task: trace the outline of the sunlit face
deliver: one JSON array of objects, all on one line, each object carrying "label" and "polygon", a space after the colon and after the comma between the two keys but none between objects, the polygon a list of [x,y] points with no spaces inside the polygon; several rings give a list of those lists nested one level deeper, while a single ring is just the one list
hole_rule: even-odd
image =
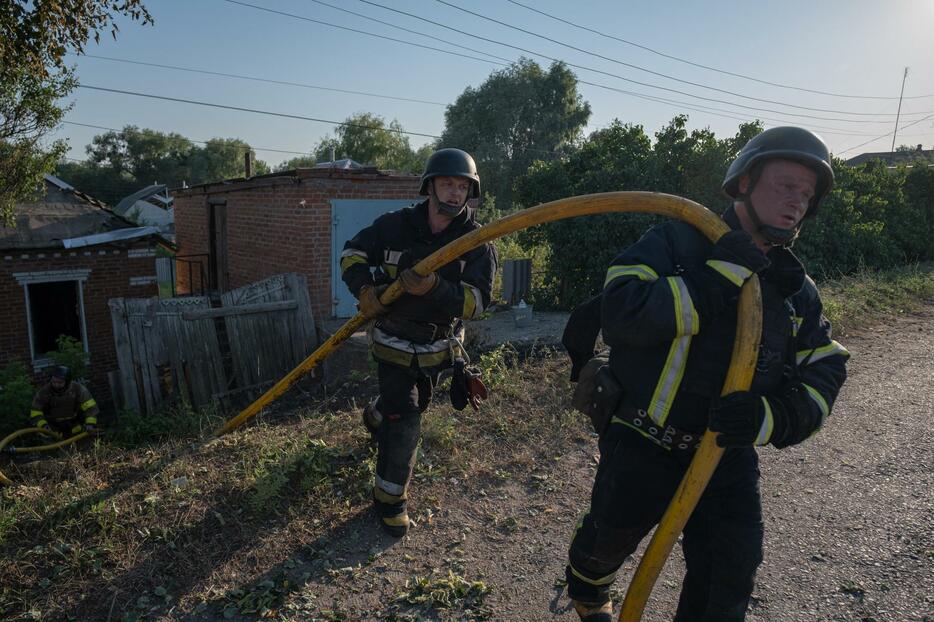
[{"label": "sunlit face", "polygon": [[[764,165],[762,172],[750,196],[751,201],[762,224],[785,229],[794,229],[804,217],[810,204],[816,193],[817,174],[808,167],[794,161],[777,159],[769,161]],[[749,187],[750,179],[748,175],[744,175],[739,182],[740,193],[746,193]]]},{"label": "sunlit face", "polygon": [[466,203],[471,187],[471,182],[468,178],[453,176],[438,176],[431,180],[436,195],[441,202],[454,206],[462,206]]}]

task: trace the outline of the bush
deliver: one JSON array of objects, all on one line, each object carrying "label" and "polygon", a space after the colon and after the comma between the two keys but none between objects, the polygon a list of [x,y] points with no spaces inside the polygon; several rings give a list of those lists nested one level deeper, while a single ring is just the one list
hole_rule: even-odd
[{"label": "bush", "polygon": [[61,365],[68,366],[71,370],[73,379],[85,379],[87,372],[87,354],[84,349],[83,343],[67,335],[61,335],[56,339],[57,351],[46,352],[46,357],[51,359],[55,365]]},{"label": "bush", "polygon": [[0,370],[0,436],[4,436],[27,425],[31,403],[36,389],[31,382],[31,377],[26,366],[18,361],[12,361]]},{"label": "bush", "polygon": [[188,438],[198,438],[205,429],[212,429],[223,421],[212,409],[194,409],[191,405],[183,403],[165,408],[157,413],[145,416],[131,409],[124,409],[118,413],[110,440],[115,444],[125,447],[133,447],[171,439]]}]

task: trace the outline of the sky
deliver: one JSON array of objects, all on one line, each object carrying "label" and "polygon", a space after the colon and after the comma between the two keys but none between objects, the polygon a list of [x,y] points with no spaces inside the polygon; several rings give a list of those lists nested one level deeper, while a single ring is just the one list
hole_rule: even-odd
[{"label": "sky", "polygon": [[[678,114],[689,115],[689,129],[708,128],[721,138],[734,135],[740,122],[760,119],[766,127],[796,124],[818,132],[838,157],[890,150],[904,71],[908,67],[896,144],[934,146],[934,0],[890,0],[674,1],[446,0],[151,0],[145,2],[156,23],[148,27],[120,18],[117,40],[102,35],[100,44],[89,43],[83,56],[68,56],[82,85],[307,117],[286,118],[82,88],[76,89],[69,99],[73,106],[52,138],[67,138],[70,158],[85,159],[85,146],[103,130],[76,124],[118,129],[128,125],[181,134],[191,139],[242,138],[255,148],[256,157],[273,165],[310,151],[334,126],[356,112],[372,112],[415,133],[409,140],[415,149],[444,132],[444,110],[465,88],[480,86],[491,73],[524,55],[547,67],[556,58],[568,63],[580,82],[579,93],[593,108],[586,134],[615,120],[642,125],[650,136]],[[158,67],[150,64],[259,78],[267,82]]]}]

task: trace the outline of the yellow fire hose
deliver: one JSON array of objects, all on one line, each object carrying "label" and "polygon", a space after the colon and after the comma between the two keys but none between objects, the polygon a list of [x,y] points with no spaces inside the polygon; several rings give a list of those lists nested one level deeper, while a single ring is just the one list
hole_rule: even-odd
[{"label": "yellow fire hose", "polygon": [[[614,212],[645,212],[685,221],[698,229],[713,242],[730,229],[718,216],[693,201],[667,194],[644,192],[612,192],[567,198],[526,209],[487,225],[453,241],[421,261],[413,269],[425,276],[481,244],[528,227],[572,217]],[[620,622],[636,622],[640,619],[651,590],[669,554],[721,458],[723,450],[715,445],[715,435],[707,430],[693,460],[652,538],[628,590],[619,618]],[[752,277],[743,287],[739,301],[737,335],[723,393],[748,389],[753,376],[758,342],[761,334],[761,298],[757,277]],[[318,365],[342,342],[351,336],[368,319],[358,312],[302,362],[253,403],[227,422],[216,432],[218,436],[234,430],[280,396],[295,382]],[[402,294],[401,284],[396,280],[381,296],[380,301],[388,306]]]},{"label": "yellow fire hose", "polygon": [[[19,430],[10,434],[0,441],[0,453],[19,454],[48,451],[69,445],[88,436],[88,433],[83,431],[75,435],[68,438],[62,439],[59,433],[45,428],[33,427]],[[32,433],[37,433],[52,437],[57,439],[61,439],[53,443],[39,446],[21,447],[12,447],[6,448],[8,444],[17,438]],[[10,486],[14,483],[0,471],[0,484]]]}]

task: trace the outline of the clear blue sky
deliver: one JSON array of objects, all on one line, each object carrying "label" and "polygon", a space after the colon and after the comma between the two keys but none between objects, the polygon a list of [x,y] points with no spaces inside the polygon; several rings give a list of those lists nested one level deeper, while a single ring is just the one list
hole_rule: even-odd
[{"label": "clear blue sky", "polygon": [[[667,92],[572,66],[579,80],[683,103],[660,103],[584,84],[578,88],[593,110],[588,132],[619,118],[655,132],[679,112],[690,115],[690,127],[708,127],[721,137],[734,134],[740,120],[763,119],[766,125],[798,124],[820,132],[836,154],[849,157],[865,151],[887,151],[892,136],[857,146],[892,131],[904,67],[909,67],[900,127],[927,118],[899,132],[898,144],[934,146],[934,3],[927,0],[742,1],[708,0],[693,2],[516,0],[560,18],[688,61],[776,83],[839,94],[896,98],[892,99],[843,98],[777,87],[696,67],[549,18],[505,0],[473,0],[460,6],[614,60],[606,60],[463,13],[436,0],[373,0],[380,4],[421,16],[461,31],[456,32],[355,0],[325,0],[330,4],[425,34],[407,33],[309,0],[243,0],[255,5],[455,52],[454,56],[216,0],[148,0],[154,27],[123,21],[116,41],[103,37],[100,45],[89,44],[88,54],[451,104],[466,86],[479,86],[501,61],[483,62],[458,55],[483,56],[462,46],[513,60],[524,54],[547,66],[547,59],[476,38],[482,36],[584,67],[687,93]],[[438,135],[444,130],[443,106],[257,82],[72,56],[82,84],[342,121],[355,112],[372,112],[400,122],[407,131]],[[332,125],[77,89],[66,121],[116,128],[131,124],[203,140],[238,136],[257,148],[257,157],[273,164],[293,156],[259,148],[305,152],[334,129]],[[69,139],[71,158],[85,158],[84,147],[99,130],[65,124],[55,136]],[[619,64],[626,63],[688,81],[779,103],[766,103],[678,82]],[[428,140],[411,136],[413,148]],[[803,110],[786,104],[832,111]],[[777,112],[738,108],[738,104]]]}]

